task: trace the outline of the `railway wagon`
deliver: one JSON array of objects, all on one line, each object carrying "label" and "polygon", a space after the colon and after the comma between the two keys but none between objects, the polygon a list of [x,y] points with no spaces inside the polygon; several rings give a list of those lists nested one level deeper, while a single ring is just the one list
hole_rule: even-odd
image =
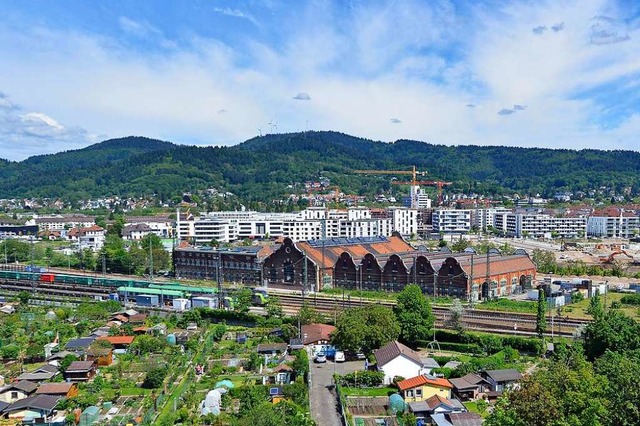
[{"label": "railway wagon", "polygon": [[[125,302],[130,301],[135,301],[138,295],[151,296],[158,296],[158,305],[163,306],[172,303],[172,300],[176,298],[190,298],[189,294],[181,291],[133,287],[119,287],[117,290],[121,301]],[[156,300],[151,297],[146,300]]]},{"label": "railway wagon", "polygon": [[26,280],[32,280],[30,279],[39,280],[40,278],[40,273],[36,273],[19,271],[8,271],[2,270],[0,273],[0,279]]},{"label": "railway wagon", "polygon": [[176,283],[152,283],[148,285],[148,288],[168,290],[183,291],[183,292],[192,294],[194,296],[215,296],[218,292],[217,288],[211,287],[194,286],[184,285]]}]

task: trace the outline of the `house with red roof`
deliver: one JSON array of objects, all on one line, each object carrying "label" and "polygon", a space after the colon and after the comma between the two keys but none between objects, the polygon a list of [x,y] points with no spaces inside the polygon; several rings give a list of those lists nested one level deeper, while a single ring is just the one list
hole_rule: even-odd
[{"label": "house with red roof", "polygon": [[406,402],[424,401],[436,396],[442,398],[450,399],[453,386],[448,379],[425,375],[420,375],[397,382],[398,389]]}]

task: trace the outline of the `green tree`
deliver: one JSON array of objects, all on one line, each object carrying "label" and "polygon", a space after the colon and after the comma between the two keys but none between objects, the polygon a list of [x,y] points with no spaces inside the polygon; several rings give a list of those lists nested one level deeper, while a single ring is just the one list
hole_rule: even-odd
[{"label": "green tree", "polygon": [[394,313],[400,326],[400,339],[407,344],[415,346],[418,341],[427,339],[434,323],[434,319],[429,302],[418,285],[408,285],[397,295],[397,303],[394,309]]},{"label": "green tree", "polygon": [[279,297],[271,295],[267,299],[265,308],[268,318],[282,318],[284,315],[283,309]]},{"label": "green tree", "polygon": [[324,317],[317,311],[312,307],[311,307],[306,300],[302,305],[297,314],[294,318],[294,322],[302,325],[306,325],[316,323],[321,323],[324,321]]},{"label": "green tree", "polygon": [[145,377],[141,386],[147,389],[157,388],[161,387],[166,376],[168,372],[167,367],[156,367],[149,370]]},{"label": "green tree", "polygon": [[573,352],[569,358],[553,361],[545,367],[535,370],[532,374],[521,381],[519,388],[509,391],[498,402],[484,424],[488,426],[546,426],[551,425],[574,426],[606,424],[607,412],[607,402],[602,383],[603,378],[599,377],[594,373],[593,368],[578,352]]},{"label": "green tree", "polygon": [[30,293],[25,291],[22,291],[18,293],[17,298],[19,301],[21,306],[23,307],[27,306],[30,299]]},{"label": "green tree", "polygon": [[546,305],[547,303],[544,290],[543,288],[539,288],[538,293],[537,311],[536,322],[536,332],[540,338],[543,338],[547,328],[546,315]]},{"label": "green tree", "polygon": [[604,310],[600,295],[598,290],[596,290],[589,301],[589,305],[586,311],[586,313],[590,315],[596,319],[603,316]]},{"label": "green tree", "polygon": [[617,352],[607,351],[595,362],[595,370],[603,379],[602,384],[609,403],[609,415],[607,421],[609,425],[629,426],[640,425],[640,387],[636,384],[640,383],[640,351]]},{"label": "green tree", "polygon": [[452,243],[451,247],[450,247],[453,252],[462,252],[466,249],[471,246],[471,245],[470,241],[464,238],[461,238],[453,243]]},{"label": "green tree", "polygon": [[244,288],[238,292],[236,299],[236,302],[234,306],[234,310],[240,312],[246,313],[249,312],[252,303],[253,295],[251,290],[247,288]]},{"label": "green tree", "polygon": [[20,353],[20,349],[18,345],[14,344],[9,344],[0,348],[0,356],[4,359],[17,359]]},{"label": "green tree", "polygon": [[558,268],[555,257],[555,254],[551,251],[544,250],[538,249],[534,249],[532,253],[532,260],[536,266],[539,271],[545,273],[554,273]]},{"label": "green tree", "polygon": [[585,352],[588,358],[593,360],[603,355],[607,350],[617,352],[631,351],[640,349],[640,324],[634,320],[618,310],[610,310],[605,313],[601,314],[595,316],[593,321],[587,324],[584,333],[584,346]]},{"label": "green tree", "polygon": [[348,309],[340,314],[336,323],[336,330],[332,336],[332,342],[337,346],[344,350],[355,352],[362,351],[369,352],[374,349],[378,348],[391,341],[397,339],[400,332],[400,327],[392,311],[384,306],[378,305],[372,305]]},{"label": "green tree", "polygon": [[449,310],[449,317],[447,321],[447,326],[461,334],[464,333],[464,321],[463,323],[464,308],[460,300],[456,298],[453,301],[452,305]]}]

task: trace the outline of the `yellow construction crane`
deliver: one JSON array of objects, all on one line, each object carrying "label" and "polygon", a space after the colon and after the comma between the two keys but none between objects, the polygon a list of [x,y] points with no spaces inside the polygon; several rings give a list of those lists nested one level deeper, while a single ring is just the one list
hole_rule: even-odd
[{"label": "yellow construction crane", "polygon": [[417,171],[415,166],[412,166],[412,170],[399,170],[401,171],[395,170],[354,170],[353,173],[366,174],[377,174],[400,175],[412,175],[412,182],[417,182],[417,176],[423,176],[427,174],[427,172],[423,172]]},{"label": "yellow construction crane", "polygon": [[438,205],[442,205],[444,201],[443,198],[443,187],[446,186],[452,185],[452,182],[437,181],[431,180],[427,181],[417,180],[417,176],[423,176],[428,173],[425,171],[417,171],[415,166],[412,166],[412,170],[403,170],[399,171],[395,170],[354,170],[353,173],[366,174],[402,175],[411,175],[412,177],[411,181],[395,181],[391,183],[396,184],[415,186],[421,185],[437,186],[438,201]]}]

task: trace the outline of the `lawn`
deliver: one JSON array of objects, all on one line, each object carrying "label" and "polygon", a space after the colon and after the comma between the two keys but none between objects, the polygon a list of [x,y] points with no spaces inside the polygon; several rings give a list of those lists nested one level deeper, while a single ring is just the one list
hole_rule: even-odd
[{"label": "lawn", "polygon": [[[561,314],[574,318],[593,319],[590,315],[586,313],[590,302],[590,299],[585,299],[577,303],[564,306]],[[640,319],[640,314],[637,306],[624,305],[618,310],[629,316],[636,319]],[[615,293],[611,292],[606,295],[606,307],[608,310],[613,302],[619,302],[626,293]],[[603,304],[605,303],[605,297],[603,294],[600,298]]]},{"label": "lawn", "polygon": [[467,401],[469,402],[464,402],[463,404],[467,409],[468,411],[473,412],[479,414],[484,418],[485,417],[489,414],[487,410],[485,410],[481,412],[478,408],[478,402],[476,401]]},{"label": "lawn", "polygon": [[363,396],[367,397],[382,396],[387,396],[390,394],[399,392],[396,387],[364,388],[360,388],[342,387],[341,390],[345,396]]}]

